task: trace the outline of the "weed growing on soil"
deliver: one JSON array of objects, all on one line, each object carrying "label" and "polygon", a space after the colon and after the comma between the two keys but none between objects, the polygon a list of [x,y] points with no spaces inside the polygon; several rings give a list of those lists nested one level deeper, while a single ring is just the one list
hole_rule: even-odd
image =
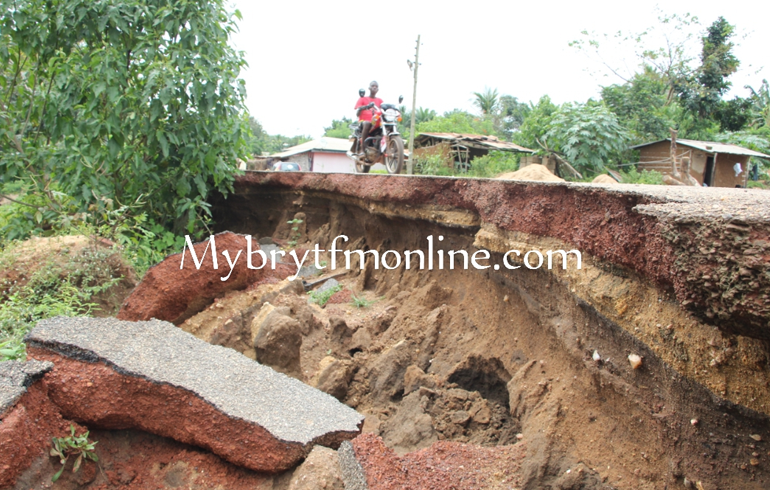
[{"label": "weed growing on soil", "polygon": [[296,218],[289,221],[288,220],[288,224],[292,225],[291,229],[292,233],[290,238],[288,244],[291,248],[295,248],[301,235],[299,231],[299,225],[304,221]]},{"label": "weed growing on soil", "polygon": [[366,308],[372,305],[375,301],[370,301],[363,297],[358,297],[354,295],[352,295],[351,301],[351,305],[356,307],[360,309],[361,308]]},{"label": "weed growing on soil", "polygon": [[308,293],[310,297],[310,301],[317,304],[322,307],[325,305],[334,294],[342,290],[342,285],[338,285],[333,287],[326,290],[320,292],[316,291],[311,291]]},{"label": "weed growing on soil", "polygon": [[71,424],[71,435],[63,438],[53,438],[53,446],[49,455],[59,457],[62,467],[52,478],[52,482],[57,481],[63,472],[68,458],[72,455],[78,455],[72,467],[73,473],[77,472],[84,460],[90,459],[95,462],[99,461],[95,451],[95,446],[97,442],[88,442],[89,430],[79,436],[75,436],[75,427]]},{"label": "weed growing on soil", "polygon": [[[26,283],[21,285],[7,282],[0,283],[0,361],[25,358],[25,347],[22,341],[25,334],[40,320],[60,315],[67,316],[89,315],[97,305],[91,302],[92,298],[114,286],[123,277],[115,277],[115,269],[109,264],[114,252],[107,249],[87,248],[75,255],[62,254],[51,257],[27,278]],[[12,250],[6,250],[0,257],[0,263],[13,267]]]}]

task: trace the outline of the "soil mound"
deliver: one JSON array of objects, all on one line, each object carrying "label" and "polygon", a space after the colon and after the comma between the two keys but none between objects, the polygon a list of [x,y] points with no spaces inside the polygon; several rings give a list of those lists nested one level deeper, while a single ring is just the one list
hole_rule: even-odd
[{"label": "soil mound", "polygon": [[598,184],[617,184],[618,182],[607,174],[601,174],[594,178],[591,183]]},{"label": "soil mound", "polygon": [[548,170],[545,166],[538,164],[532,164],[514,172],[510,172],[499,175],[496,179],[515,180],[541,181],[550,182],[564,182],[564,179],[556,176]]}]

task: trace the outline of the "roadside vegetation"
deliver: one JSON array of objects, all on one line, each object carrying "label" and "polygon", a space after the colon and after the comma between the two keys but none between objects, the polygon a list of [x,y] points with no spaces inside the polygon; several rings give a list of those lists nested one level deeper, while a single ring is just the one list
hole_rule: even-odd
[{"label": "roadside vegetation", "polygon": [[[730,77],[741,65],[734,53],[735,27],[722,17],[705,27],[695,16],[661,15],[657,24],[640,33],[618,33],[609,35],[585,32],[570,45],[579,53],[587,56],[597,78],[614,81],[602,87],[600,97],[583,102],[574,102],[557,105],[546,94],[535,102],[524,102],[490,87],[472,94],[477,111],[473,113],[456,109],[442,114],[428,108],[419,108],[415,115],[417,132],[447,132],[491,135],[534,150],[540,155],[556,154],[581,172],[587,182],[609,169],[616,170],[629,177],[628,183],[663,183],[653,174],[635,174],[634,164],[639,157],[628,147],[670,137],[669,127],[677,130],[679,138],[731,143],[768,154],[770,150],[770,87],[767,80],[758,80],[756,85],[748,86],[747,97],[725,98],[731,87]],[[486,177],[518,169],[518,161],[511,157],[505,159],[492,155],[470,161],[470,168],[454,168],[434,157],[415,158],[416,168],[423,174]],[[326,130],[326,136],[348,137],[347,120],[335,120]],[[401,134],[408,134],[411,112],[402,106]],[[623,57],[614,61],[604,49],[610,46],[622,46]],[[770,171],[770,162],[753,158],[750,165],[759,165],[760,177]],[[758,182],[750,187],[762,187]],[[626,63],[635,58],[637,63]]]}]

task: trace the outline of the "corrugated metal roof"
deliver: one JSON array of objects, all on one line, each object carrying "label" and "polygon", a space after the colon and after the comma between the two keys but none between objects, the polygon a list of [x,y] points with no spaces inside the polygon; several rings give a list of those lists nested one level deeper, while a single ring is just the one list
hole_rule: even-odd
[{"label": "corrugated metal roof", "polygon": [[290,156],[311,151],[322,152],[331,152],[335,153],[340,152],[347,152],[351,147],[351,142],[347,139],[327,137],[323,137],[292,147],[288,148],[282,152],[271,155],[271,157],[281,158]]},{"label": "corrugated metal roof", "polygon": [[426,132],[419,135],[416,140],[426,137],[452,141],[459,143],[465,142],[492,149],[507,151],[515,151],[531,153],[535,153],[535,151],[509,142],[499,140],[496,136],[471,134],[451,133],[428,133]]},{"label": "corrugated metal roof", "polygon": [[[742,155],[770,159],[770,155],[768,155],[732,144],[714,142],[683,139],[676,139],[677,145],[685,146],[697,149],[712,154],[718,153],[723,154]],[[670,142],[670,138],[660,140],[633,146],[630,148],[636,149],[667,141]]]}]

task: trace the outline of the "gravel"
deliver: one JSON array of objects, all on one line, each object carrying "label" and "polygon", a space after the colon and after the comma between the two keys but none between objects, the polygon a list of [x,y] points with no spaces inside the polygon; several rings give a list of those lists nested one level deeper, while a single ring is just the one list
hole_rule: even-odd
[{"label": "gravel", "polygon": [[12,361],[0,362],[0,417],[13,406],[18,400],[25,393],[27,388],[53,368],[53,363],[45,361],[40,361],[32,360],[27,362],[17,361]]},{"label": "gravel", "polygon": [[153,382],[171,385],[194,393],[228,416],[260,425],[281,441],[306,444],[325,434],[339,432],[358,432],[363,416],[330,396],[303,383],[255,362],[232,349],[209,344],[167,322],[156,320],[141,322],[120,321],[112,318],[57,317],[39,322],[25,339],[30,346],[45,348],[74,359],[90,362],[103,362],[123,374],[141,377]]}]

